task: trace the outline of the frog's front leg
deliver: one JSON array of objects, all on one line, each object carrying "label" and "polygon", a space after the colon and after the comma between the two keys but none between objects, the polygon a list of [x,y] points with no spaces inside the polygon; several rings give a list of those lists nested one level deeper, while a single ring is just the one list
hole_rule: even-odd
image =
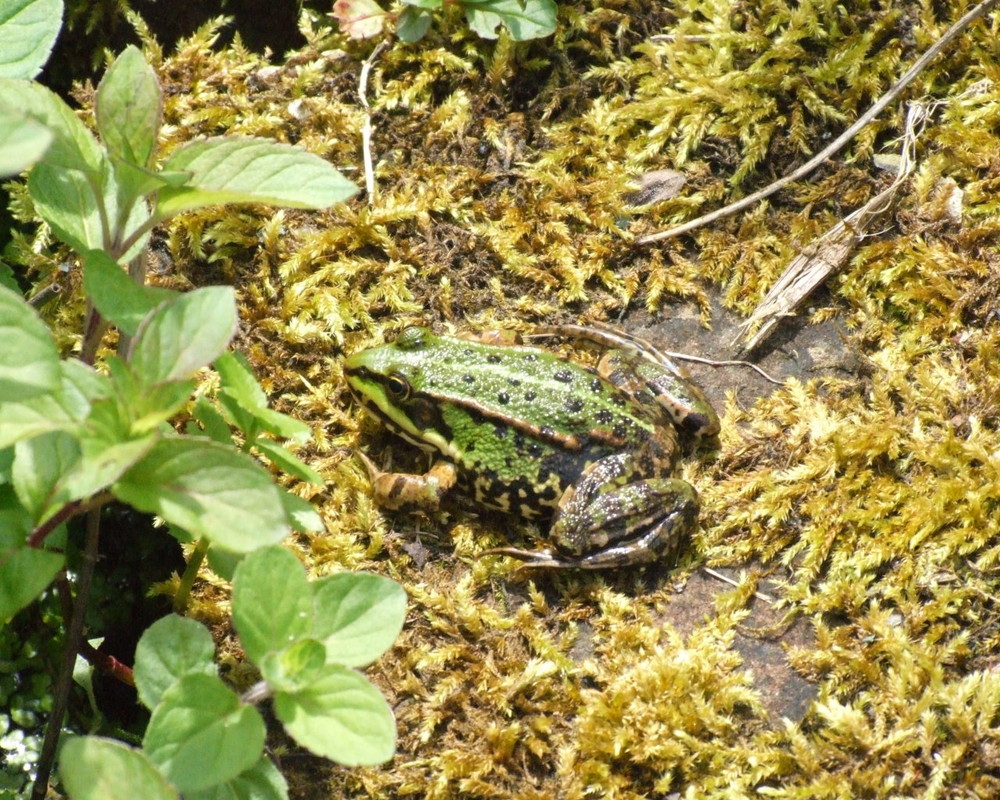
[{"label": "frog's front leg", "polygon": [[527,551],[514,548],[499,548],[488,552],[508,555],[528,562],[529,566],[549,568],[603,569],[645,563],[656,560],[673,551],[697,519],[698,501],[694,488],[682,480],[659,477],[624,482],[632,467],[629,454],[618,454],[599,460],[590,466],[575,485],[566,490],[548,535],[556,550]]},{"label": "frog's front leg", "polygon": [[427,472],[421,475],[405,473],[394,473],[382,471],[363,453],[358,450],[358,455],[368,470],[374,494],[378,503],[387,508],[394,510],[407,506],[416,505],[429,510],[437,510],[444,493],[455,485],[457,478],[457,469],[454,464],[442,460],[435,462]]}]

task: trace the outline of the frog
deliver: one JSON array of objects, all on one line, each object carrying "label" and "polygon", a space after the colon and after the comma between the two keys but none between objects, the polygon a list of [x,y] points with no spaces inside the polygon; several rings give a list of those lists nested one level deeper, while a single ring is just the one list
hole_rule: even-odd
[{"label": "frog", "polygon": [[485,553],[510,556],[536,568],[596,570],[647,564],[671,554],[696,523],[699,505],[695,488],[673,475],[680,452],[680,435],[695,443],[719,433],[719,417],[699,387],[690,380],[684,370],[646,340],[612,328],[567,324],[536,327],[530,338],[563,339],[578,348],[599,348],[601,355],[595,364],[509,336],[456,336],[433,333],[428,327],[403,328],[394,341],[348,355],[342,366],[347,385],[358,404],[400,438],[433,455],[433,465],[422,475],[384,471],[361,452],[377,503],[392,510],[413,506],[434,510],[453,487],[466,491],[477,504],[529,520],[550,521],[538,548],[497,547]]}]

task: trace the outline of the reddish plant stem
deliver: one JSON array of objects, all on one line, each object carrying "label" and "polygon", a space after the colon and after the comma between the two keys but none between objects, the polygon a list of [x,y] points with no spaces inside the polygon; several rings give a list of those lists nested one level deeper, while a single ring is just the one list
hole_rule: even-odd
[{"label": "reddish plant stem", "polygon": [[27,546],[38,548],[42,546],[46,537],[50,534],[61,524],[74,516],[94,510],[113,499],[113,495],[108,491],[95,495],[86,502],[79,500],[68,503],[61,508],[51,517],[32,531],[27,540]]},{"label": "reddish plant stem", "polygon": [[101,672],[108,675],[124,684],[134,687],[135,683],[132,668],[120,661],[112,655],[100,652],[84,639],[80,645],[79,654],[88,662]]}]

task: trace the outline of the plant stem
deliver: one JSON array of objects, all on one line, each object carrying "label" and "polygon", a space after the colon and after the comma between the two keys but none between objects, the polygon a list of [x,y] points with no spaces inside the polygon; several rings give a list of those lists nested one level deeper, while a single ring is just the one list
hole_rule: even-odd
[{"label": "plant stem", "polygon": [[44,800],[47,794],[49,781],[54,764],[59,737],[68,705],[77,653],[83,638],[84,623],[95,566],[97,561],[100,529],[100,507],[94,507],[88,512],[86,522],[86,535],[82,565],[77,583],[77,593],[72,605],[72,613],[64,645],[63,658],[54,693],[52,710],[47,724],[45,736],[37,767],[37,774],[32,789],[31,800]]},{"label": "plant stem", "polygon": [[110,492],[102,492],[94,496],[85,503],[79,500],[68,503],[61,508],[51,517],[32,531],[27,540],[27,546],[32,547],[41,547],[45,539],[59,525],[72,517],[99,507],[115,498]]},{"label": "plant stem", "polygon": [[209,541],[203,537],[198,542],[191,555],[181,579],[173,601],[173,608],[176,613],[183,615],[187,610],[191,589],[209,549]]},{"label": "plant stem", "polygon": [[102,653],[87,641],[81,641],[79,654],[90,664],[103,673],[128,686],[135,686],[133,669],[113,656],[107,653]]},{"label": "plant stem", "polygon": [[[115,256],[116,260],[121,255],[129,251],[142,236],[149,232],[157,225],[166,219],[153,214],[133,231],[120,245],[115,252]],[[144,276],[140,285],[144,285]]]}]

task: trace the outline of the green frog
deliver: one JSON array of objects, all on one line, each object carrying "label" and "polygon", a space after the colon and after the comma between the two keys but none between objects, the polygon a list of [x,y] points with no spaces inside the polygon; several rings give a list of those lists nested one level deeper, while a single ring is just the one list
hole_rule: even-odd
[{"label": "green frog", "polygon": [[414,504],[436,509],[444,493],[456,485],[472,494],[477,503],[529,519],[551,517],[546,546],[534,551],[508,547],[487,551],[522,559],[532,567],[600,569],[650,562],[671,551],[697,518],[697,493],[688,483],[671,477],[679,451],[678,430],[699,438],[719,432],[719,418],[699,389],[663,354],[644,340],[609,328],[559,325],[538,328],[535,336],[564,338],[600,347],[605,352],[596,366],[589,366],[547,350],[510,341],[453,338],[417,326],[404,329],[392,343],[354,353],[343,363],[348,385],[359,403],[397,435],[437,457],[429,471],[422,475],[383,472],[362,454],[378,501],[391,509]]}]

